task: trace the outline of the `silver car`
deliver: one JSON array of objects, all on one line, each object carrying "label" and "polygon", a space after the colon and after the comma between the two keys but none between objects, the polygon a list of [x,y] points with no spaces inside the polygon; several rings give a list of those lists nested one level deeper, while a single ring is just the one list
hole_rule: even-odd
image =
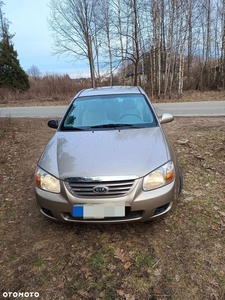
[{"label": "silver car", "polygon": [[78,93],[71,102],[65,114],[60,122],[55,119],[49,121],[48,126],[57,130],[47,145],[40,158],[35,173],[35,195],[38,206],[42,214],[52,219],[66,222],[107,223],[138,221],[147,221],[165,214],[170,211],[177,199],[182,187],[182,176],[175,153],[161,125],[173,120],[173,116],[169,114],[164,114],[160,117],[157,116],[151,103],[144,91],[140,87],[115,86],[83,90]]}]

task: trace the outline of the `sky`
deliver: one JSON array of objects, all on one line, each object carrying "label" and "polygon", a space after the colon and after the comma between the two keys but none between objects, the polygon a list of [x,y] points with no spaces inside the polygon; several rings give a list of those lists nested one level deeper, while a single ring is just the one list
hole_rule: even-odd
[{"label": "sky", "polygon": [[52,37],[52,33],[49,28],[47,20],[50,15],[49,0],[3,0],[4,5],[3,5],[2,9],[5,18],[7,18],[10,23],[9,28],[9,34],[15,34],[12,40],[14,47],[18,54],[18,58],[21,66],[25,72],[33,66],[33,65],[37,67],[43,76],[48,74],[49,75],[55,74],[58,75],[63,75],[67,74],[72,78],[89,76],[89,67],[84,61],[78,61],[72,64],[67,57],[52,55],[54,42]]}]

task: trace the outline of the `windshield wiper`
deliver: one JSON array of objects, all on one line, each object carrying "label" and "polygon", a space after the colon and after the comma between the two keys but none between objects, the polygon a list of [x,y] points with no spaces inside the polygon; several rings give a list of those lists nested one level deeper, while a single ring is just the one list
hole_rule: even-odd
[{"label": "windshield wiper", "polygon": [[116,128],[121,127],[119,128],[124,127],[136,127],[132,124],[121,124],[115,123],[112,123],[108,124],[104,124],[92,126],[90,127],[91,129],[98,128]]},{"label": "windshield wiper", "polygon": [[67,126],[69,127],[65,126],[61,129],[63,130],[74,131],[84,131],[88,129],[87,127],[79,127]]}]

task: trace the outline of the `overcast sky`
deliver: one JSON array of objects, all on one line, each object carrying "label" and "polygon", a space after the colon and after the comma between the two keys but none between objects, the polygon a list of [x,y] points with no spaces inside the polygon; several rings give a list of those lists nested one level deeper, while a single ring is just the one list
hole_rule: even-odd
[{"label": "overcast sky", "polygon": [[58,57],[52,55],[53,38],[51,36],[52,32],[48,28],[47,18],[49,17],[50,10],[48,6],[49,0],[2,0],[5,4],[2,8],[4,15],[11,23],[9,29],[10,34],[15,34],[14,39],[13,37],[14,49],[18,52],[18,56],[22,68],[26,71],[34,64],[41,71],[42,75],[49,74],[57,74],[62,75],[67,74],[73,77],[82,77],[89,76],[89,69],[87,64],[83,62],[76,62],[75,65],[70,62],[68,58],[62,56]]}]

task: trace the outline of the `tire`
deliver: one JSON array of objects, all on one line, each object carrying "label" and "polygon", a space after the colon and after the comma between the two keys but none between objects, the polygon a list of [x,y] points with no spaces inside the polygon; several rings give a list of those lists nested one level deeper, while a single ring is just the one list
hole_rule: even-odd
[{"label": "tire", "polygon": [[182,193],[183,185],[183,177],[181,168],[179,166],[179,177],[180,183],[179,190],[178,194],[180,195],[181,191]]}]

